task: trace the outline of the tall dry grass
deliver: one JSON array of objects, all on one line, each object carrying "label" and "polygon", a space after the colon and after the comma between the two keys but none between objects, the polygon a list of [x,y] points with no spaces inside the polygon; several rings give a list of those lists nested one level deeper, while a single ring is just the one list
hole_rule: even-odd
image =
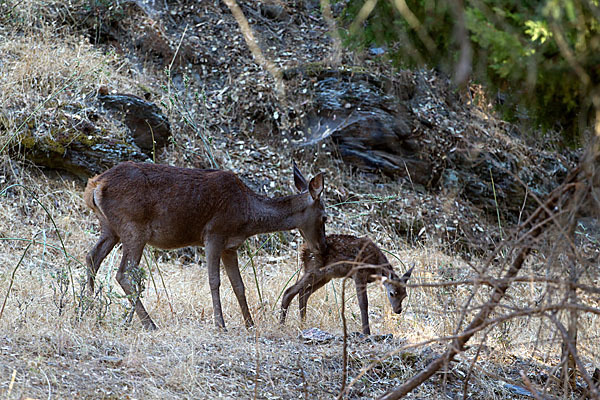
[{"label": "tall dry grass", "polygon": [[[102,294],[90,304],[80,298],[86,274],[78,265],[98,237],[97,224],[90,212],[84,208],[81,197],[82,185],[56,175],[51,177],[6,159],[17,171],[14,176],[23,186],[15,186],[6,191],[1,203],[0,251],[3,267],[0,273],[0,286],[7,301],[0,324],[4,344],[0,391],[8,395],[13,370],[17,374],[8,398],[58,396],[96,397],[127,396],[145,398],[206,397],[252,397],[257,386],[261,398],[271,395],[292,398],[302,394],[299,380],[303,373],[308,392],[320,397],[335,391],[339,377],[339,346],[304,346],[297,338],[299,325],[296,312],[292,312],[285,328],[278,325],[278,297],[297,268],[298,234],[284,246],[275,237],[253,256],[262,298],[261,305],[247,254],[240,253],[248,293],[248,299],[257,324],[256,331],[244,330],[237,303],[225,278],[222,293],[224,313],[230,330],[224,334],[213,327],[210,295],[202,255],[199,265],[190,261],[189,253],[146,250],[156,284],[149,283],[143,300],[161,329],[157,335],[143,332],[137,319],[131,325],[124,323],[129,307],[113,277],[119,261],[118,249],[108,256],[98,275],[98,280],[103,287]],[[335,282],[311,298],[307,324],[339,334],[340,283]],[[410,318],[392,316],[381,289],[373,288],[371,294],[373,329],[377,332],[393,332],[400,337],[419,329]],[[360,325],[358,309],[355,299],[350,299],[351,326],[356,331]],[[256,251],[266,237],[250,240],[250,252]],[[67,252],[77,261],[67,259],[61,249],[58,234],[63,238]],[[18,260],[32,241],[20,265]],[[164,278],[164,287],[159,277],[158,268]],[[7,295],[7,288],[12,281],[11,293]],[[50,217],[56,222],[58,233],[54,228]],[[254,378],[259,368],[258,383]]]},{"label": "tall dry grass", "polygon": [[[213,327],[211,299],[202,252],[145,250],[154,281],[148,281],[143,301],[161,329],[156,333],[143,332],[136,317],[131,324],[125,323],[130,307],[113,277],[121,257],[118,247],[107,257],[97,277],[103,292],[98,298],[81,300],[86,271],[78,266],[98,238],[98,224],[81,199],[83,185],[59,174],[49,175],[5,158],[4,169],[13,173],[7,180],[21,183],[5,192],[0,203],[0,255],[3,267],[0,271],[0,291],[3,300],[15,269],[28,244],[32,243],[16,270],[0,326],[4,346],[0,390],[7,395],[13,371],[17,374],[8,398],[57,396],[157,398],[254,397],[294,398],[303,396],[334,397],[340,385],[341,341],[322,346],[306,345],[297,337],[303,327],[316,327],[341,336],[341,281],[334,281],[311,297],[306,326],[301,326],[294,301],[286,326],[277,324],[280,295],[298,269],[298,250],[301,239],[297,233],[259,237],[249,240],[249,249],[240,251],[240,263],[251,309],[257,325],[255,331],[246,331],[229,283],[223,278],[223,311],[230,331],[220,332]],[[439,338],[453,335],[463,302],[474,292],[469,285],[410,288],[402,316],[392,314],[382,289],[375,283],[369,289],[371,327],[374,334],[393,334],[396,339],[381,343],[351,343],[350,378],[362,372],[366,375],[351,387],[355,397],[373,397],[416,372],[415,368],[438,348]],[[507,321],[475,341],[485,341],[485,356],[477,364],[474,381],[481,397],[506,398],[508,394],[500,382],[507,379],[515,362],[530,369],[524,360],[535,360],[539,367],[556,364],[561,342],[543,332],[552,332],[542,321],[524,318]],[[478,261],[469,262],[443,252],[434,241],[410,244],[387,229],[386,224],[364,223],[368,201],[330,206],[333,221],[328,232],[348,232],[372,237],[388,254],[390,261],[401,271],[407,263],[415,263],[414,282],[448,282],[470,278]],[[371,193],[360,194],[348,174],[338,170],[328,181],[331,191],[346,188],[366,198],[411,194],[390,181]],[[523,307],[533,302],[543,287],[523,282],[512,289],[508,306]],[[581,324],[587,359],[594,364],[598,350],[593,339],[598,332],[594,318],[586,317]],[[360,314],[352,288],[347,293],[347,314],[350,332],[360,330]],[[438,387],[424,386],[416,394],[438,397]],[[485,300],[487,291],[477,292],[472,311]],[[458,369],[468,369],[470,353],[460,360]],[[283,170],[277,180],[284,188],[289,177]],[[70,259],[64,256],[58,235],[63,238]],[[386,203],[387,212],[394,215],[394,201]],[[248,251],[253,254],[257,287]],[[533,261],[529,268],[540,268]],[[382,356],[384,360],[370,365]]]},{"label": "tall dry grass", "polygon": [[[142,301],[160,328],[159,332],[142,332],[139,321],[126,322],[131,307],[113,277],[121,259],[118,247],[105,260],[96,278],[103,290],[91,300],[84,295],[85,255],[98,239],[98,222],[81,200],[84,182],[60,173],[44,171],[4,152],[0,161],[0,302],[6,302],[0,321],[0,396],[11,399],[26,398],[333,398],[339,393],[342,357],[340,339],[325,345],[306,344],[297,336],[304,327],[317,327],[341,337],[341,281],[334,281],[310,297],[306,326],[300,325],[295,301],[285,326],[278,325],[279,296],[296,278],[301,237],[296,232],[254,237],[239,252],[250,307],[256,323],[255,330],[244,330],[239,308],[226,278],[221,293],[228,332],[221,332],[213,327],[211,300],[202,250],[162,251],[146,248],[143,264],[152,274]],[[412,192],[411,186],[373,175],[365,180],[319,149],[304,155],[301,164],[306,175],[321,169],[326,171],[326,195],[331,219],[327,232],[367,235],[380,245],[400,273],[414,262],[415,266],[403,315],[393,315],[380,285],[372,284],[369,289],[371,327],[374,334],[393,334],[394,338],[383,342],[351,340],[349,362],[352,398],[372,398],[382,394],[419,370],[456,333],[458,320],[471,317],[486,300],[490,289],[473,285],[418,285],[433,282],[446,284],[473,278],[485,260],[457,253],[426,226],[419,225],[426,205],[452,220],[459,200]],[[74,105],[83,107],[101,84],[135,93],[141,85],[157,88],[162,82],[139,75],[122,56],[97,50],[78,34],[49,24],[39,1],[17,2],[10,25],[0,30],[0,132],[2,145],[13,139],[31,121],[38,135],[52,134],[46,126],[58,126],[56,110]],[[561,341],[546,319],[524,317],[507,320],[473,338],[476,345],[431,384],[420,387],[414,395],[423,398],[446,398],[446,392],[457,393],[468,370],[475,369],[467,393],[471,398],[512,398],[503,383],[517,380],[516,367],[532,375],[557,365]],[[254,173],[256,161],[242,152],[233,152],[235,137],[213,142],[212,154],[226,167],[236,169],[248,182],[275,182],[264,190],[275,196],[291,193],[291,151],[276,150],[266,162],[281,166]],[[536,281],[515,283],[498,314],[535,306],[539,300],[554,301],[561,292]],[[193,132],[176,127],[176,142],[157,161],[194,166],[193,154],[203,154],[205,143]],[[600,364],[597,314],[589,313],[580,318],[581,354],[589,367]],[[529,260],[523,276],[552,276],[551,256],[540,250]],[[360,330],[360,314],[353,290],[348,290],[346,310],[350,332]],[[246,148],[263,147],[256,138],[244,137]],[[406,233],[400,220],[414,221],[414,232]],[[499,273],[503,265],[492,262],[490,274]],[[482,219],[477,221],[491,231],[496,228]],[[49,9],[62,9],[59,3],[47,2]],[[473,366],[470,362],[479,348],[480,358]],[[462,308],[470,297],[470,307]]]},{"label": "tall dry grass", "polygon": [[[104,136],[124,138],[125,132],[121,126],[108,121],[100,115],[93,115],[91,106],[100,87],[105,86],[112,90],[118,90],[139,95],[153,87],[151,81],[138,72],[127,59],[113,51],[103,51],[91,45],[88,38],[81,33],[69,31],[51,24],[32,21],[33,25],[23,23],[12,29],[0,30],[0,126],[0,148],[3,152],[12,147],[31,146],[35,142],[47,139],[54,141],[62,135],[62,131],[72,129],[72,124],[94,118],[96,125]],[[26,140],[21,145],[18,139]],[[27,4],[36,2],[19,2]]]}]

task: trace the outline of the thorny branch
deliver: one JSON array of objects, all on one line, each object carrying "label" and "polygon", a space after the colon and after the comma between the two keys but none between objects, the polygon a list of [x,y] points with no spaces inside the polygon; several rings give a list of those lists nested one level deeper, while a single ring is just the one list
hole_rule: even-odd
[{"label": "thorny branch", "polygon": [[[574,221],[574,215],[589,197],[594,198],[598,178],[595,174],[595,162],[598,157],[598,138],[594,139],[588,150],[588,154],[583,156],[581,165],[573,170],[562,185],[553,191],[545,202],[523,223],[519,227],[513,249],[519,244],[523,246],[519,250],[510,267],[501,280],[492,280],[494,288],[489,299],[481,308],[479,312],[465,329],[452,340],[444,354],[431,362],[425,369],[408,380],[394,390],[381,397],[386,400],[401,398],[427,380],[439,370],[450,363],[457,354],[465,350],[466,344],[474,334],[490,324],[489,316],[497,307],[521,269],[526,258],[532,249],[532,245],[546,230],[551,220],[560,227],[556,214],[566,210],[570,221]],[[583,375],[590,388],[590,393],[594,398],[598,398],[598,392],[591,382],[589,375],[582,370]],[[583,368],[581,361],[576,355],[576,349],[570,348],[579,369]],[[557,309],[564,309],[570,307],[583,307],[577,304],[559,304]],[[532,315],[533,309],[520,311],[526,315]],[[568,237],[568,245],[573,246],[572,240]],[[567,334],[563,326],[562,335]],[[579,285],[575,282],[570,282],[571,285]],[[544,311],[538,310],[538,314]],[[566,345],[572,346],[570,342]]]},{"label": "thorny branch", "polygon": [[569,348],[570,353],[572,354],[578,368],[581,373],[583,378],[588,385],[588,389],[593,398],[597,399],[600,398],[600,394],[598,390],[586,370],[580,359],[577,355],[577,350],[573,346],[572,342],[569,337],[568,333],[564,326],[559,322],[555,315],[551,314],[547,314],[548,318],[553,321],[556,326],[563,337],[563,341]]}]

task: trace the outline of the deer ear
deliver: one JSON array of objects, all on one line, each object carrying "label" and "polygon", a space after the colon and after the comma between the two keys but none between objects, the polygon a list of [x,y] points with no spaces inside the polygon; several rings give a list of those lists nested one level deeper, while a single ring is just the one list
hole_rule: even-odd
[{"label": "deer ear", "polygon": [[323,180],[323,173],[319,173],[319,174],[312,178],[311,182],[310,180],[309,190],[313,200],[318,200],[323,190],[324,183]]},{"label": "deer ear", "polygon": [[294,183],[297,189],[301,192],[305,191],[308,189],[308,185],[305,178],[304,177],[298,168],[295,162],[296,161],[293,161],[293,165]]},{"label": "deer ear", "polygon": [[401,277],[401,281],[406,282],[407,282],[409,278],[410,278],[414,268],[414,266],[413,266]]}]

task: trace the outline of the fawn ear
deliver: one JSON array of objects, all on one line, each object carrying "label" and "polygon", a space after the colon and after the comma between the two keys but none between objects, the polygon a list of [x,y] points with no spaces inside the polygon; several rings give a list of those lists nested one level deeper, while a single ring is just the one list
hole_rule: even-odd
[{"label": "fawn ear", "polygon": [[308,188],[308,184],[306,180],[298,168],[295,162],[296,161],[293,161],[293,165],[294,183],[298,191],[302,192],[307,190]]},{"label": "fawn ear", "polygon": [[414,268],[414,264],[401,278],[401,282],[402,280],[405,284],[411,276],[412,273]]},{"label": "fawn ear", "polygon": [[323,173],[320,173],[311,179],[309,186],[309,190],[313,200],[318,200],[323,190],[324,184]]}]

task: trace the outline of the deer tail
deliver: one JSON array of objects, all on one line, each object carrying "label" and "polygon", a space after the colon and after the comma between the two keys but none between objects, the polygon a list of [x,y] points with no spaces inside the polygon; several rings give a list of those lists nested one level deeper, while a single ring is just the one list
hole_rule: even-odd
[{"label": "deer tail", "polygon": [[83,196],[85,202],[87,206],[93,210],[100,218],[107,219],[100,207],[99,202],[101,196],[102,188],[101,183],[100,176],[96,176],[90,179],[89,179],[85,190]]}]

